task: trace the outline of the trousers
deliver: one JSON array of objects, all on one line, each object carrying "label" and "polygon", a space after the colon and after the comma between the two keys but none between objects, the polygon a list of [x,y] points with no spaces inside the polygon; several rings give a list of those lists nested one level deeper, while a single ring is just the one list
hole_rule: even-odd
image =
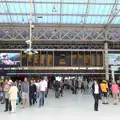
[{"label": "trousers", "polygon": [[34,94],[29,94],[29,103],[30,105],[34,105],[36,101],[36,95]]},{"label": "trousers", "polygon": [[98,110],[99,98],[99,94],[94,94],[94,109],[95,111]]},{"label": "trousers", "polygon": [[46,91],[40,91],[39,94],[39,106],[43,106],[44,104],[45,92]]},{"label": "trousers", "polygon": [[12,111],[10,112],[15,113],[16,111],[16,100],[11,100]]},{"label": "trousers", "polygon": [[12,108],[11,107],[11,102],[9,101],[10,100],[6,98],[5,101],[5,110],[8,111],[9,110],[10,112]]}]

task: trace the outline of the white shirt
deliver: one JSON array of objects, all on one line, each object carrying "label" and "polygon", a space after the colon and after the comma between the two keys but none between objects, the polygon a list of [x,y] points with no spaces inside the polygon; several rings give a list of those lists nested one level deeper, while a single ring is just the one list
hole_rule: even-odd
[{"label": "white shirt", "polygon": [[39,90],[39,83],[34,83],[36,86],[38,92]]},{"label": "white shirt", "polygon": [[41,91],[46,91],[47,85],[47,81],[46,80],[42,80],[41,82],[40,80],[39,89]]},{"label": "white shirt", "polygon": [[99,89],[98,85],[95,85],[95,89],[94,93],[97,94],[99,94]]}]

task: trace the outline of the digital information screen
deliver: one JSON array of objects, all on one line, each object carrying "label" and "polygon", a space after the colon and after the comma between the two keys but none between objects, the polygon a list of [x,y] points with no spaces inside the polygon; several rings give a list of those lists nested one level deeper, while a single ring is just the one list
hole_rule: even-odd
[{"label": "digital information screen", "polygon": [[0,53],[0,65],[5,66],[20,66],[20,53]]},{"label": "digital information screen", "polygon": [[71,66],[71,52],[67,51],[56,51],[54,55],[55,55],[54,58],[54,65],[57,66]]}]

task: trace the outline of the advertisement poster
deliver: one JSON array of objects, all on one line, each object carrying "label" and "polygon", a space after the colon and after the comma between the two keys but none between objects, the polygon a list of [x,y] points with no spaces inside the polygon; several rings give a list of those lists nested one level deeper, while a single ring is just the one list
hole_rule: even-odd
[{"label": "advertisement poster", "polygon": [[120,54],[108,54],[108,57],[109,65],[120,65]]}]

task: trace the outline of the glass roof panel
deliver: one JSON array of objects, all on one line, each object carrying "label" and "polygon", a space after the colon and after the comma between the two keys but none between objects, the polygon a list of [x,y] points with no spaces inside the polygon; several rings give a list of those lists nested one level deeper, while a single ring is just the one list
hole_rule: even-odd
[{"label": "glass roof panel", "polygon": [[[60,13],[61,15],[61,23],[63,23],[70,24],[68,23],[75,24],[81,24],[81,19],[83,19],[83,24],[85,20],[86,25],[87,24],[106,24],[108,20],[108,18],[113,18],[111,17],[113,16],[111,13],[115,0],[89,0],[90,3],[112,3],[107,5],[103,4],[102,5],[94,4],[87,4],[88,2],[88,0],[62,0],[62,2],[72,2],[69,4],[62,4],[62,8],[60,3],[58,4],[54,3],[57,2],[61,2],[61,0],[34,0],[35,2],[39,2],[39,3],[33,4],[33,22],[44,23],[60,23]],[[6,1],[14,1],[6,3],[5,0],[4,0],[4,2],[0,2],[0,18],[1,16],[0,22],[2,23],[7,22],[11,22],[20,23],[24,21],[25,23],[29,23],[30,4],[28,3],[15,3],[13,2],[15,1],[24,2],[30,2],[30,0],[7,0]],[[120,12],[119,12],[115,19],[112,22],[112,24],[120,24]],[[117,10],[119,10],[120,8],[120,0],[118,0],[119,4],[117,4]],[[74,4],[78,2],[83,4]],[[53,10],[54,6],[56,10],[54,12]],[[47,4],[49,3],[46,2],[53,2],[53,4],[51,3]],[[41,2],[45,2],[47,3],[40,3]],[[42,17],[43,18],[38,18],[38,17]],[[110,13],[112,16],[110,17]],[[5,12],[5,16],[4,14]]]},{"label": "glass roof panel", "polygon": [[91,3],[114,3],[116,1],[114,0],[90,0]]},{"label": "glass roof panel", "polygon": [[88,0],[61,0],[64,2],[88,2]]},{"label": "glass roof panel", "polygon": [[63,4],[62,7],[62,14],[85,14],[86,9],[86,5],[74,4],[76,5],[72,4]]},{"label": "glass roof panel", "polygon": [[109,15],[113,7],[113,5],[89,5],[88,10],[88,14],[102,14],[100,15],[105,14],[107,15],[108,13]]},{"label": "glass roof panel", "polygon": [[112,24],[120,24],[120,17],[116,17],[112,22]]},{"label": "glass roof panel", "polygon": [[100,24],[98,23],[102,24],[106,24],[109,17],[101,16],[103,17],[99,16],[95,17],[97,16],[88,16],[86,22],[86,24]]},{"label": "glass roof panel", "polygon": [[[60,14],[60,5],[59,4],[55,5],[51,4],[36,4],[35,7],[36,13],[38,13],[45,14],[43,13],[48,14]],[[54,6],[56,11],[54,12],[53,8],[54,10]]]},{"label": "glass roof panel", "polygon": [[81,24],[81,22],[82,16],[62,16],[62,23],[71,24]]}]

